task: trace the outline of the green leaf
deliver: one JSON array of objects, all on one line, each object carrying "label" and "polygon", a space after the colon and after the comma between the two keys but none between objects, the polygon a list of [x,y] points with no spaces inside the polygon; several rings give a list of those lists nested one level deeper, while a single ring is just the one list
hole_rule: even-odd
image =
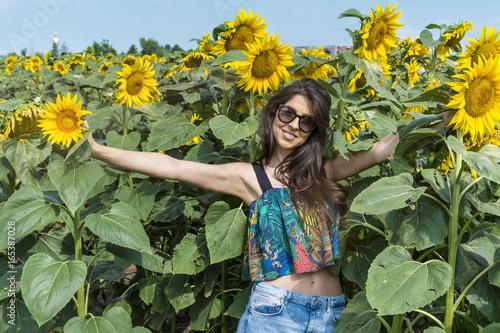
[{"label": "green leaf", "polygon": [[141,326],[137,326],[133,328],[132,333],[150,333],[152,332],[148,329]]},{"label": "green leaf", "polygon": [[342,264],[342,271],[345,277],[352,281],[357,283],[362,289],[366,289],[366,282],[369,268],[375,258],[387,245],[385,241],[381,238],[376,238],[367,245],[355,245],[353,250],[347,251],[344,261]]},{"label": "green leaf", "polygon": [[32,248],[33,253],[43,253],[47,254],[56,260],[61,261],[67,260],[69,257],[74,255],[74,241],[72,235],[69,233],[64,234],[61,232],[55,232],[53,228],[49,233],[37,233],[32,235],[35,239],[35,243],[33,249]]},{"label": "green leaf", "polygon": [[341,13],[338,17],[340,20],[340,18],[349,17],[355,17],[361,19],[359,20],[363,20],[365,16],[363,15],[357,10],[353,8],[351,8]]},{"label": "green leaf", "polygon": [[[18,239],[34,231],[42,228],[46,225],[54,220],[58,211],[56,207],[50,203],[46,201],[40,189],[34,186],[28,185],[22,187],[13,194],[1,209],[0,214],[0,249],[4,249],[8,246],[8,241],[12,241],[11,237]],[[11,231],[15,231],[15,235],[11,236]]]},{"label": "green leaf", "polygon": [[357,196],[355,197],[350,210],[363,214],[380,214],[407,206],[409,201],[415,202],[418,199],[425,189],[425,187],[413,188],[413,177],[408,172],[391,177],[383,178],[375,182]]},{"label": "green leaf", "polygon": [[433,46],[434,38],[433,40],[432,33],[428,30],[424,30],[420,33],[419,37],[422,43],[426,48],[431,48],[429,47]]},{"label": "green leaf", "polygon": [[480,149],[479,153],[494,162],[499,163],[500,163],[500,148],[491,144],[486,145]]},{"label": "green leaf", "polygon": [[115,244],[139,251],[147,252],[151,253],[149,241],[149,238],[140,222],[137,211],[129,205],[121,202],[112,204],[111,209],[108,213],[100,214],[91,214],[86,219],[86,225],[93,233],[102,238]]},{"label": "green leaf", "polygon": [[210,259],[208,254],[207,243],[205,239],[205,235],[201,234],[197,236],[193,234],[187,233],[179,244],[174,248],[174,252],[172,260],[173,270],[174,274],[186,274],[191,275],[196,274],[205,269],[209,264]]},{"label": "green leaf", "polygon": [[383,112],[373,111],[366,111],[362,113],[366,116],[366,120],[372,128],[377,128],[382,129],[391,133],[396,133],[397,131],[396,121],[388,115],[381,113]]},{"label": "green leaf", "polygon": [[438,327],[433,326],[435,327],[430,327],[424,330],[424,333],[445,333],[445,332],[442,328]]},{"label": "green leaf", "polygon": [[259,121],[257,117],[253,116],[246,118],[244,122],[240,123],[235,122],[231,120],[226,116],[222,115],[219,115],[209,120],[210,127],[217,138],[223,140],[225,146],[231,145],[242,139],[246,138],[253,134],[257,131],[259,125]]},{"label": "green leaf", "polygon": [[142,301],[147,305],[151,304],[153,302],[155,294],[156,287],[161,283],[162,278],[156,275],[154,275],[150,278],[145,278],[141,279],[138,283],[139,295]]},{"label": "green leaf", "polygon": [[469,166],[473,170],[479,175],[500,185],[500,164],[491,160],[488,157],[481,154],[481,151],[477,153],[471,151],[467,151],[462,155],[463,159]]},{"label": "green leaf", "polygon": [[378,318],[378,312],[371,307],[367,300],[365,291],[359,291],[347,305],[340,317],[335,330],[336,333],[378,333],[380,329],[381,324]]},{"label": "green leaf", "polygon": [[91,283],[100,280],[118,280],[126,276],[127,274],[123,268],[106,261],[100,261],[95,265],[89,267],[88,276],[87,280]]},{"label": "green leaf", "polygon": [[446,203],[450,203],[451,199],[451,192],[448,180],[447,178],[443,177],[439,171],[435,169],[422,169],[421,173],[423,177],[431,186],[436,192]]},{"label": "green leaf", "polygon": [[114,307],[102,316],[91,316],[87,319],[76,317],[71,318],[64,326],[64,332],[71,333],[123,333],[132,332],[132,322],[129,314],[122,307]]},{"label": "green leaf", "polygon": [[190,314],[191,320],[188,328],[192,330],[201,331],[205,331],[209,328],[210,320],[215,318],[219,316],[223,308],[223,303],[221,299],[215,298],[207,299],[203,297],[199,297],[199,298],[194,305],[190,307]]},{"label": "green leaf", "polygon": [[500,330],[500,323],[493,323],[483,328],[478,332],[480,333],[498,333]]},{"label": "green leaf", "polygon": [[212,66],[217,66],[222,65],[229,62],[240,61],[247,61],[248,57],[240,50],[231,50],[221,55],[213,62]]},{"label": "green leaf", "polygon": [[490,284],[490,282],[486,276],[481,276],[472,286],[469,290],[466,295],[466,299],[471,303],[475,305],[480,312],[487,316],[488,319],[493,322],[500,322],[500,288],[494,285]]},{"label": "green leaf", "polygon": [[210,71],[209,75],[222,89],[227,90],[234,86],[240,79],[240,77],[235,70],[229,67],[227,68],[220,67],[216,67]]},{"label": "green leaf", "polygon": [[152,151],[157,150],[161,150],[165,151],[170,149],[179,147],[193,138],[201,135],[208,130],[208,126],[207,122],[202,122],[198,127],[192,123],[182,115],[176,115],[156,123],[153,126],[147,142],[147,150]]},{"label": "green leaf", "polygon": [[488,278],[491,283],[492,284],[498,287],[500,287],[500,247],[497,247],[495,251],[494,258],[494,265],[492,269],[488,272]]},{"label": "green leaf", "polygon": [[210,252],[210,260],[211,264],[223,261],[240,255],[243,251],[243,239],[246,229],[246,218],[244,213],[241,208],[229,210],[229,205],[221,200],[212,204],[208,210],[205,218],[206,226],[206,236],[208,248]]},{"label": "green leaf", "polygon": [[435,130],[428,128],[419,128],[407,134],[401,138],[395,150],[395,156],[403,156],[416,150],[424,146],[429,142],[439,137],[439,132]]},{"label": "green leaf", "polygon": [[139,132],[132,132],[125,135],[121,135],[115,131],[111,131],[106,134],[106,145],[112,147],[132,151],[136,149],[140,142],[141,136]]},{"label": "green leaf", "polygon": [[433,103],[448,104],[451,93],[451,87],[448,85],[443,85],[430,90],[425,91],[418,95],[407,100],[400,102],[406,106],[404,107],[421,106],[426,106],[431,105],[428,103]]},{"label": "green leaf", "polygon": [[412,311],[426,305],[445,293],[450,285],[452,274],[452,269],[447,263],[439,261],[432,261],[428,263],[422,263],[413,261],[407,250],[400,246],[389,246],[376,257],[368,273],[368,278],[366,286],[367,298],[372,307],[378,309],[381,316],[388,315],[401,314]]},{"label": "green leaf", "polygon": [[412,173],[415,171],[415,167],[411,165],[404,159],[400,156],[396,156],[398,157],[393,157],[389,158],[389,163],[392,169],[397,176],[397,174],[406,173]]},{"label": "green leaf", "polygon": [[249,301],[250,295],[252,290],[253,284],[249,284],[246,288],[238,292],[234,297],[233,301],[227,310],[224,314],[239,319],[243,313]]},{"label": "green leaf", "polygon": [[150,251],[146,252],[142,252],[122,247],[111,243],[106,243],[106,249],[117,257],[126,260],[131,263],[141,266],[151,271],[164,274],[165,273],[172,273],[171,261],[169,260],[165,261],[165,259],[156,254],[151,254]]},{"label": "green leaf", "polygon": [[71,299],[79,287],[83,284],[86,274],[86,265],[81,261],[73,261],[65,262],[57,261],[46,254],[35,254],[29,258],[24,267],[21,279],[21,287],[23,298],[30,312],[40,326],[55,316]]},{"label": "green leaf", "polygon": [[189,150],[184,159],[184,160],[197,162],[204,163],[208,163],[212,162],[216,159],[218,155],[213,152],[214,148],[212,142],[208,140],[203,140]]},{"label": "green leaf", "polygon": [[10,164],[5,156],[0,156],[0,181],[3,180],[12,169],[11,165]]},{"label": "green leaf", "polygon": [[421,197],[415,204],[414,208],[406,207],[397,211],[390,212],[385,218],[388,231],[388,240],[391,245],[400,245],[406,248],[415,248],[420,251],[444,242],[445,237],[448,235],[448,216],[440,205],[434,201],[425,197]]},{"label": "green leaf", "polygon": [[464,154],[467,152],[465,147],[463,143],[458,140],[455,136],[449,135],[446,139],[447,142],[450,147],[455,153]]},{"label": "green leaf", "polygon": [[40,144],[39,140],[33,141],[23,140],[7,139],[2,144],[2,148],[5,156],[16,173],[16,177],[20,179],[26,185],[31,184],[33,185],[38,184],[40,177],[35,167],[47,157],[51,150],[51,145],[49,144],[44,145]]},{"label": "green leaf", "polygon": [[26,306],[23,302],[18,299],[12,299],[15,300],[14,307],[15,305],[14,313],[12,313],[12,309],[8,308],[13,304],[8,301],[0,302],[0,332],[7,333],[15,333],[19,332],[21,333],[25,332],[36,333],[43,332],[38,326],[35,320],[28,310]]},{"label": "green leaf", "polygon": [[125,186],[120,187],[115,191],[114,198],[121,202],[127,203],[135,209],[139,214],[141,220],[145,221],[153,208],[155,196],[155,187],[151,182],[147,181],[143,181],[136,187],[132,188]]},{"label": "green leaf", "polygon": [[169,301],[175,309],[176,313],[183,309],[190,306],[195,303],[194,293],[189,283],[189,276],[180,274],[174,274],[170,280],[168,285],[165,289],[165,293]]},{"label": "green leaf", "polygon": [[484,203],[479,200],[476,196],[468,192],[465,196],[466,199],[478,210],[485,213],[491,214],[496,216],[500,216],[500,203]]},{"label": "green leaf", "polygon": [[102,175],[103,172],[99,165],[92,161],[88,161],[76,167],[66,164],[62,161],[58,160],[53,160],[48,167],[48,174],[51,181],[56,187],[60,196],[70,211],[74,214],[76,210],[80,208],[86,201],[90,192]]}]

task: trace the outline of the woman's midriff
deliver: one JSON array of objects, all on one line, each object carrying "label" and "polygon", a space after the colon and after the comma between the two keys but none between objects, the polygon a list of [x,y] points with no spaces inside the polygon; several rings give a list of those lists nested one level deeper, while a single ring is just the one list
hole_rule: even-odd
[{"label": "woman's midriff", "polygon": [[338,296],[343,294],[339,278],[335,275],[331,273],[328,267],[317,272],[305,273],[296,273],[284,276],[273,280],[265,281],[265,282],[291,291],[296,292],[310,296],[320,296],[329,297]]}]

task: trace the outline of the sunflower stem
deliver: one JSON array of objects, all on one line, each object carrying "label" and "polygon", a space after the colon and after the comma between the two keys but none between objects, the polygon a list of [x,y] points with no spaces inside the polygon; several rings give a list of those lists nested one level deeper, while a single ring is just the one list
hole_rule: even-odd
[{"label": "sunflower stem", "polygon": [[[355,67],[351,64],[350,64],[345,75],[344,79],[341,83],[341,97],[338,104],[337,119],[337,123],[336,125],[337,131],[340,127],[340,131],[342,131],[343,125],[344,113],[346,104],[345,99],[347,95],[349,79],[354,68]],[[340,75],[339,78],[341,78]]]},{"label": "sunflower stem", "polygon": [[127,108],[125,104],[123,106],[123,110],[122,123],[124,135],[125,137],[128,133],[128,128],[127,130],[128,124],[128,120],[126,114]]},{"label": "sunflower stem", "polygon": [[[458,238],[458,221],[460,198],[460,191],[462,164],[462,155],[457,152],[456,157],[454,175],[454,183],[449,231],[448,240],[448,264],[451,266],[452,274],[449,288],[446,295],[445,315],[444,322],[444,328],[446,333],[452,333],[454,306],[454,281],[456,265],[457,251],[458,246],[457,242]],[[462,132],[458,129],[457,134],[458,138],[462,143],[463,139]]]},{"label": "sunflower stem", "polygon": [[[75,260],[82,261],[82,242],[81,238],[80,217],[80,209],[77,209],[73,217],[73,223],[74,235],[73,233],[75,244]],[[86,315],[85,300],[85,283],[84,281],[77,291],[77,302],[78,316],[83,319]]]},{"label": "sunflower stem", "polygon": [[[227,312],[228,304],[228,298],[226,293],[225,292],[222,296],[223,308],[221,314],[221,333],[226,333],[227,331],[227,317],[225,314],[226,310]],[[228,289],[228,267],[227,260],[222,263],[222,290],[224,290]]]},{"label": "sunflower stem", "polygon": [[400,333],[402,330],[404,319],[403,314],[393,315],[393,321],[391,331],[391,333]]}]

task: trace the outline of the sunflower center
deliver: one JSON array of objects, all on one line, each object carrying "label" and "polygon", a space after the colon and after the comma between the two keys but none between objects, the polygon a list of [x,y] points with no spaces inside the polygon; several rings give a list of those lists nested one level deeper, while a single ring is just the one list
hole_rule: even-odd
[{"label": "sunflower center", "polygon": [[484,43],[476,49],[472,55],[472,62],[473,64],[477,64],[480,56],[483,56],[485,60],[497,54],[496,49],[492,44],[488,43]]},{"label": "sunflower center", "polygon": [[249,27],[245,25],[241,25],[236,28],[235,32],[230,40],[226,44],[226,51],[235,50],[247,50],[245,43],[252,43],[254,40],[253,34],[253,30]]},{"label": "sunflower center", "polygon": [[356,89],[358,89],[364,87],[366,84],[366,78],[363,72],[361,75],[355,83],[356,87]]},{"label": "sunflower center", "polygon": [[265,50],[260,53],[255,59],[251,71],[253,76],[257,78],[266,78],[271,76],[276,70],[279,64],[279,60],[277,54],[272,50]]},{"label": "sunflower center", "polygon": [[468,115],[475,118],[482,116],[490,111],[494,104],[495,98],[495,92],[493,83],[487,78],[483,77],[479,77],[474,80],[470,85],[469,89],[465,90],[465,110]]},{"label": "sunflower center", "polygon": [[136,95],[142,90],[144,83],[144,76],[140,73],[134,73],[134,74],[130,76],[127,80],[127,84],[126,88],[127,92],[131,95]]},{"label": "sunflower center", "polygon": [[57,117],[56,121],[58,129],[66,133],[70,133],[76,130],[78,126],[78,118],[72,110],[63,110]]},{"label": "sunflower center", "polygon": [[370,30],[369,36],[366,40],[368,47],[368,49],[376,49],[378,45],[382,42],[388,30],[387,24],[382,20],[378,20],[373,24],[371,29]]},{"label": "sunflower center", "polygon": [[195,55],[193,55],[187,58],[184,64],[188,68],[196,68],[200,67],[201,63],[203,59],[201,56]]},{"label": "sunflower center", "polygon": [[456,46],[462,39],[464,35],[459,33],[456,33],[446,42],[445,46],[452,48]]}]

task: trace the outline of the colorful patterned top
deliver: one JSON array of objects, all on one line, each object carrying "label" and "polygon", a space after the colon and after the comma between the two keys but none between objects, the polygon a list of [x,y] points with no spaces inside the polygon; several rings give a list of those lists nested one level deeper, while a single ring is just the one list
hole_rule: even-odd
[{"label": "colorful patterned top", "polygon": [[[242,280],[247,281],[262,281],[275,279],[293,273],[315,272],[334,264],[334,259],[340,258],[338,231],[335,225],[328,227],[326,222],[315,218],[317,212],[312,212],[304,217],[295,207],[290,197],[290,190],[286,188],[272,188],[266,175],[268,186],[262,186],[264,193],[251,204],[248,221],[248,247],[245,252]],[[254,163],[255,172],[263,174],[258,169],[263,167]],[[336,212],[335,217],[338,223],[341,216]]]}]

